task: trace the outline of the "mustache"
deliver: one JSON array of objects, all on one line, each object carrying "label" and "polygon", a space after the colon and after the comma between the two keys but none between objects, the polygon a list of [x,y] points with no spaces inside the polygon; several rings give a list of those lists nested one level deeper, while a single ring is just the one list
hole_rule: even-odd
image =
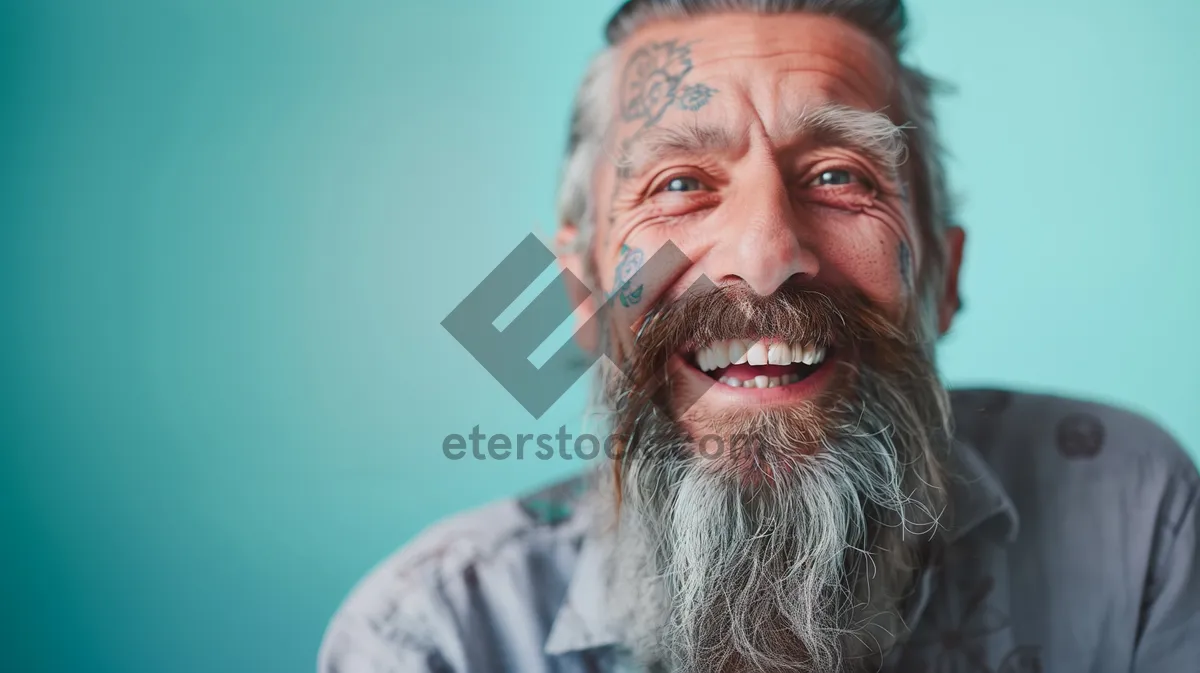
[{"label": "mustache", "polygon": [[[614,427],[621,453],[646,437],[649,428],[676,428],[680,417],[704,392],[690,391],[696,399],[672,399],[673,372],[670,359],[677,354],[683,356],[713,341],[727,339],[777,337],[784,341],[812,343],[837,352],[840,360],[869,371],[903,371],[921,340],[916,326],[890,317],[884,308],[854,288],[817,287],[803,282],[789,282],[769,295],[757,295],[745,283],[703,287],[657,304],[648,311],[633,340],[632,352],[624,355],[616,375],[609,377],[604,385],[605,397],[614,413]],[[833,402],[825,393],[817,403],[823,407]],[[619,471],[620,461],[616,461],[613,471]]]},{"label": "mustache", "polygon": [[861,356],[882,344],[901,349],[914,346],[920,341],[916,330],[895,320],[879,305],[860,291],[852,288],[815,287],[791,281],[769,295],[759,295],[743,283],[692,289],[675,299],[662,301],[648,312],[638,330],[624,371],[635,387],[663,374],[671,355],[692,352],[714,341],[743,338],[778,338],[786,342],[802,342]]}]

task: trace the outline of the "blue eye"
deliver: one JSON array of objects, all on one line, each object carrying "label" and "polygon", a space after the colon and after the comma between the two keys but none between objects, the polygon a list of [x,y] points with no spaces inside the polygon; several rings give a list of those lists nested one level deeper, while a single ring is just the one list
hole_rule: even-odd
[{"label": "blue eye", "polygon": [[663,191],[672,192],[684,192],[699,191],[704,189],[704,185],[699,180],[689,177],[677,177],[672,179],[663,187]]},{"label": "blue eye", "polygon": [[859,178],[849,171],[837,169],[833,170],[824,171],[811,181],[810,186],[835,186],[852,184],[856,182],[864,183],[865,181]]}]

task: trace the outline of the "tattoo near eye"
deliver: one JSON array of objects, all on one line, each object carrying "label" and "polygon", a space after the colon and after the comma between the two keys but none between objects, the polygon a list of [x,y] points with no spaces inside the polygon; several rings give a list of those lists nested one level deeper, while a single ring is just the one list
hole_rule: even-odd
[{"label": "tattoo near eye", "polygon": [[689,177],[676,177],[667,182],[662,191],[673,192],[688,192],[701,190],[705,187],[699,180]]}]

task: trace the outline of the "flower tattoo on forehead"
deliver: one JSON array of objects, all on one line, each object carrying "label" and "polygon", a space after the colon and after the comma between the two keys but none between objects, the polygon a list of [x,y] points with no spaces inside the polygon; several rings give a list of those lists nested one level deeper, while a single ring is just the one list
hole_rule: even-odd
[{"label": "flower tattoo on forehead", "polygon": [[679,99],[679,105],[682,109],[690,111],[697,111],[706,105],[713,94],[718,91],[703,83],[697,83],[685,86]]},{"label": "flower tattoo on forehead", "polygon": [[616,267],[614,281],[614,291],[623,307],[629,307],[637,304],[641,301],[644,285],[640,284],[635,288],[629,287],[629,281],[644,264],[644,253],[640,248],[632,247],[623,244],[620,249],[621,257]]},{"label": "flower tattoo on forehead", "polygon": [[691,44],[679,44],[675,39],[663,42],[654,42],[639,47],[628,60],[623,71],[621,83],[621,117],[628,122],[643,121],[639,131],[656,124],[666,111],[674,105],[684,110],[697,111],[706,105],[717,90],[703,83],[683,85],[683,80],[692,69]]}]

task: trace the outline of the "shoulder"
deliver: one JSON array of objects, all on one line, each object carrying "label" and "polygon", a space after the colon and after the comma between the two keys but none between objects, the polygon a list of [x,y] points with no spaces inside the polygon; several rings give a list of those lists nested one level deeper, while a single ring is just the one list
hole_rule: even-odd
[{"label": "shoulder", "polygon": [[992,462],[1001,462],[1013,453],[1025,458],[1044,457],[1067,462],[1113,464],[1142,463],[1195,475],[1194,462],[1177,440],[1158,424],[1144,416],[1122,408],[1097,402],[1052,395],[997,389],[962,389],[950,393],[958,432]]},{"label": "shoulder", "polygon": [[[549,628],[540,624],[547,605],[561,601],[587,520],[576,509],[589,481],[581,475],[521,497],[504,500],[445,519],[433,525],[381,562],[357,584],[335,614],[326,632],[319,657],[319,671],[375,671],[420,659],[422,670],[441,670],[427,662],[436,659],[450,667],[460,667],[487,653],[473,653],[470,644],[501,647],[505,644],[484,642],[496,633],[487,616],[494,611],[509,620],[530,620],[530,634]],[[362,661],[364,656],[387,665],[351,666],[346,661]]]},{"label": "shoulder", "polygon": [[1178,518],[1200,489],[1200,479],[1193,458],[1169,432],[1145,416],[1111,405],[1066,397],[993,389],[955,390],[951,396],[957,435],[974,446],[996,473],[1024,518],[1032,514],[1042,518],[1049,512],[1089,513],[1109,521],[1124,517],[1130,526],[1149,526]]}]

